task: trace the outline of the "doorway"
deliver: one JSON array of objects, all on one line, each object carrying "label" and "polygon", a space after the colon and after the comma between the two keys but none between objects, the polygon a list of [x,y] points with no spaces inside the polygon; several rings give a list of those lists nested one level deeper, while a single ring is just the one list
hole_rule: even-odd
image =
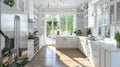
[{"label": "doorway", "polygon": [[59,15],[53,14],[55,15],[51,14],[47,14],[49,15],[46,15],[46,45],[55,45],[56,44],[55,37],[57,36],[57,32],[59,29]]}]

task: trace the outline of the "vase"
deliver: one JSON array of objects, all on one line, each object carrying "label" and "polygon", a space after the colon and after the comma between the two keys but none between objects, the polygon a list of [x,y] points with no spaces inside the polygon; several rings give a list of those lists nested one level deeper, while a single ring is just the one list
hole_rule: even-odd
[{"label": "vase", "polygon": [[88,37],[91,37],[91,35],[88,35]]},{"label": "vase", "polygon": [[120,48],[120,42],[117,42],[117,47]]}]

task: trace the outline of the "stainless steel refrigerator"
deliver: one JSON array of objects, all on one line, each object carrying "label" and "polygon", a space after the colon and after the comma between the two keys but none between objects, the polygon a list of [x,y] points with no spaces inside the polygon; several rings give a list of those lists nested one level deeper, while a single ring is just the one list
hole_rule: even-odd
[{"label": "stainless steel refrigerator", "polygon": [[[20,48],[27,48],[28,33],[28,18],[27,14],[21,14],[23,13],[19,14],[15,13],[17,14],[6,14],[2,13],[1,16],[1,30],[10,38],[15,38],[15,47],[18,46],[19,47],[20,45]],[[1,43],[2,47],[4,47],[4,39],[2,36]]]}]

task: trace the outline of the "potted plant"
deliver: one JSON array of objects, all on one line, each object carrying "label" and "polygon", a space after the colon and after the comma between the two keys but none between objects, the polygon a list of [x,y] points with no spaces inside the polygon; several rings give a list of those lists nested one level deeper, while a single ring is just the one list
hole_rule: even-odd
[{"label": "potted plant", "polygon": [[87,28],[86,33],[86,35],[90,37],[91,35],[91,29],[89,28]]},{"label": "potted plant", "polygon": [[12,7],[15,3],[15,1],[13,0],[4,0],[4,3],[9,6]]},{"label": "potted plant", "polygon": [[38,32],[38,30],[35,30],[33,33],[35,36]]},{"label": "potted plant", "polygon": [[118,31],[115,33],[115,37],[114,37],[117,43],[117,47],[119,47],[120,49],[120,33]]},{"label": "potted plant", "polygon": [[78,34],[78,30],[75,30],[74,33],[75,34],[77,35]]}]

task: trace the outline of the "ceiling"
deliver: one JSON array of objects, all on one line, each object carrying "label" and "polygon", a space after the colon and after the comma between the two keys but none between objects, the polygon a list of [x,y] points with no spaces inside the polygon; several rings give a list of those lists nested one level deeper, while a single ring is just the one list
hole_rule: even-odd
[{"label": "ceiling", "polygon": [[43,8],[76,8],[81,6],[81,2],[83,4],[85,2],[89,2],[93,0],[38,0],[40,1],[36,0],[36,4],[37,3]]}]

